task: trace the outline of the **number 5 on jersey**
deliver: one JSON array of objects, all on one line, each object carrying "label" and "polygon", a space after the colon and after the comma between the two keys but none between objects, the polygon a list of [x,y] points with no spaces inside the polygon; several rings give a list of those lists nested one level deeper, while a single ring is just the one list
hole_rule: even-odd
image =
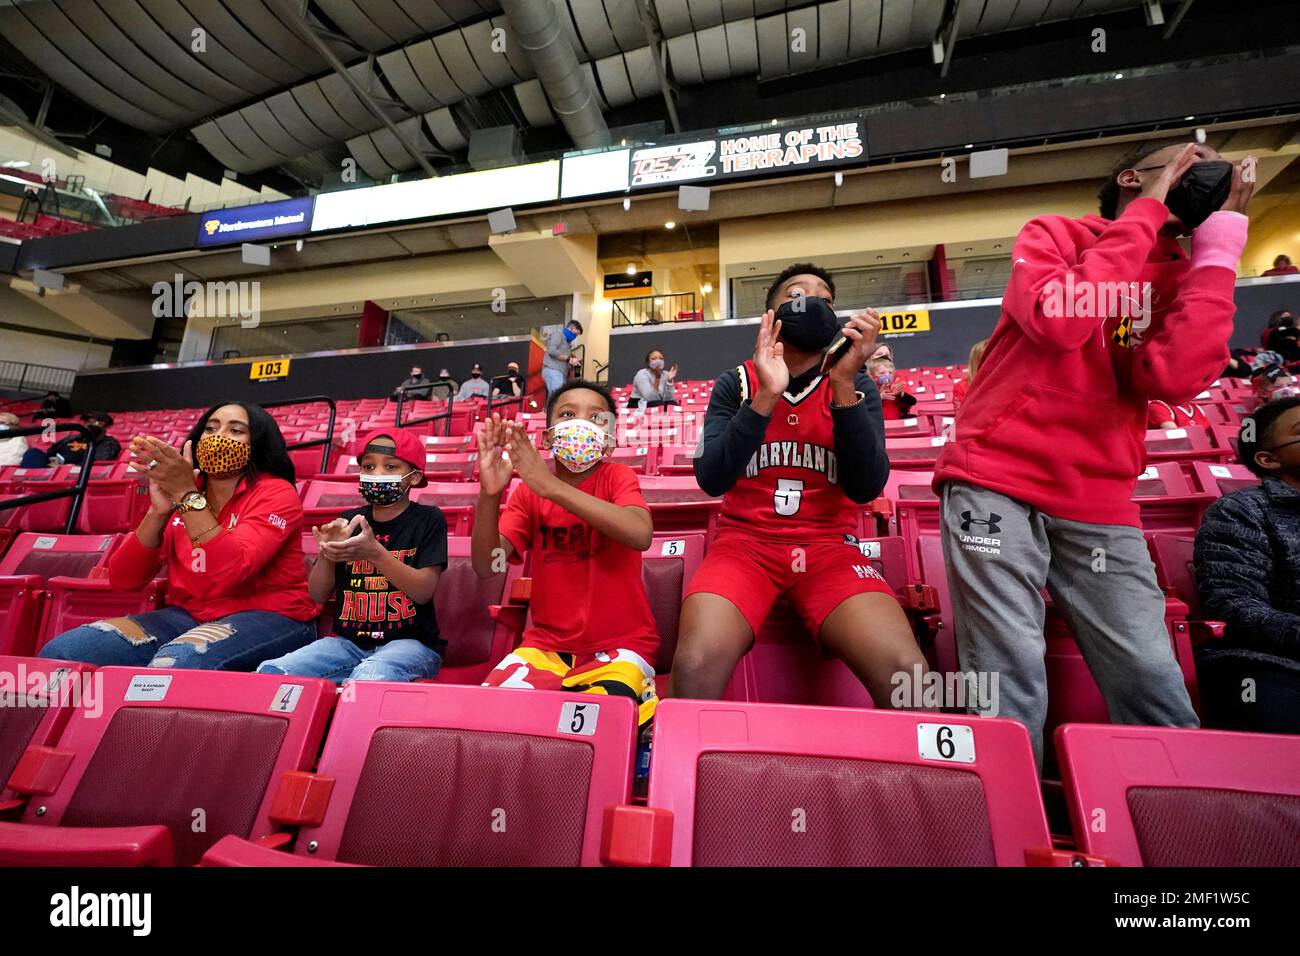
[{"label": "number 5 on jersey", "polygon": [[783,516],[793,516],[799,511],[804,485],[804,481],[800,479],[791,479],[779,478],[777,482],[777,487],[774,493],[774,508],[777,514]]}]

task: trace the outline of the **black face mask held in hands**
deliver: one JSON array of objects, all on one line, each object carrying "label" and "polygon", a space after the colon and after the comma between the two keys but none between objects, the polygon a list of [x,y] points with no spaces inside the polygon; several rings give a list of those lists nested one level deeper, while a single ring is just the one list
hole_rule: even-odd
[{"label": "black face mask held in hands", "polygon": [[1226,201],[1232,188],[1233,164],[1225,161],[1208,161],[1193,164],[1177,184],[1169,190],[1165,203],[1168,209],[1190,230],[1199,226],[1214,212],[1220,209]]},{"label": "black face mask held in hands", "polygon": [[780,338],[795,348],[807,352],[818,352],[830,345],[843,324],[828,301],[819,297],[801,296],[784,303],[776,310],[774,318],[781,322]]}]

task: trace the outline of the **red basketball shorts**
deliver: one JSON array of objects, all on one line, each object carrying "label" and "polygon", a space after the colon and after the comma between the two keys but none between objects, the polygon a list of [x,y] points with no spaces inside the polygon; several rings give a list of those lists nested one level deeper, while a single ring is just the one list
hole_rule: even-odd
[{"label": "red basketball shorts", "polygon": [[727,599],[738,608],[756,635],[775,601],[783,595],[791,602],[813,635],[818,635],[825,619],[846,599],[861,593],[883,593],[894,597],[894,591],[855,546],[841,542],[799,543],[764,540],[742,532],[724,530],[718,534],[688,587],[686,597],[698,593],[715,594]]}]

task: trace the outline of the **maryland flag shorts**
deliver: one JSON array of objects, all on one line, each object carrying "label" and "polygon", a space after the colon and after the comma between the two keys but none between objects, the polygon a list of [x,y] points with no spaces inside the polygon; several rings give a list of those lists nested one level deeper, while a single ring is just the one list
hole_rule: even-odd
[{"label": "maryland flag shorts", "polygon": [[563,653],[520,645],[504,658],[488,676],[481,686],[550,690],[627,697],[636,702],[639,712],[638,725],[643,728],[652,720],[657,703],[654,668],[636,652],[626,649],[616,649],[588,654]]}]

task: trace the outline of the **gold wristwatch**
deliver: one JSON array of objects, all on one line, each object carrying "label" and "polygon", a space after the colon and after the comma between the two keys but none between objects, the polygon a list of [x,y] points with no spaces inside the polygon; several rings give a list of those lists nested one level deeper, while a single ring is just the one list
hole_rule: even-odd
[{"label": "gold wristwatch", "polygon": [[205,510],[207,507],[207,500],[203,493],[198,491],[193,491],[183,496],[181,500],[173,505],[173,513],[180,515],[193,511]]}]

